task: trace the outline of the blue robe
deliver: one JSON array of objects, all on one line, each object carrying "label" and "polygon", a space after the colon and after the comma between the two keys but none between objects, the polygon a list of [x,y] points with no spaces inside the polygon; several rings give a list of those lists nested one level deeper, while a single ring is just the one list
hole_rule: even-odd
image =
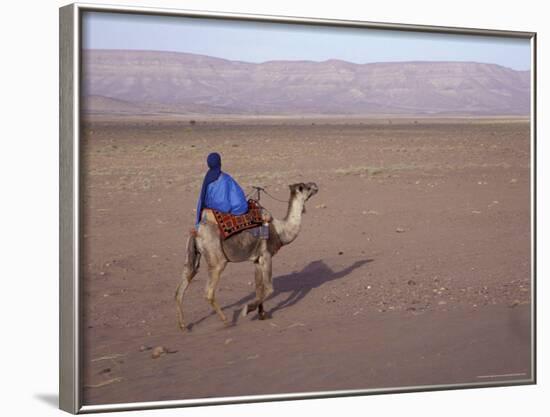
[{"label": "blue robe", "polygon": [[[205,208],[211,208],[225,213],[229,213],[237,215],[245,214],[248,210],[248,205],[245,193],[239,185],[229,174],[222,172],[216,180],[207,185],[207,188],[205,194],[204,203],[203,205],[200,196],[197,206],[197,210],[198,212]],[[198,213],[198,219],[200,219],[200,213]]]}]

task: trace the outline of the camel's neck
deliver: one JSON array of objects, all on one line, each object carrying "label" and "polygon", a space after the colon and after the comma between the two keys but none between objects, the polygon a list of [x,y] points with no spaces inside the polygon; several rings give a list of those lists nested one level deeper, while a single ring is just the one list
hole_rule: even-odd
[{"label": "camel's neck", "polygon": [[304,205],[304,202],[295,197],[291,197],[288,208],[287,214],[285,218],[281,220],[279,219],[274,219],[273,224],[278,235],[283,245],[291,243],[298,235],[300,230]]}]

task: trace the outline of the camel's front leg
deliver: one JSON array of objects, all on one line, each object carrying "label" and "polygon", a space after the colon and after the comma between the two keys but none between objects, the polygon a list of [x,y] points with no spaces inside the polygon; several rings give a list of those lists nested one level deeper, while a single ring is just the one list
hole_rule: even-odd
[{"label": "camel's front leg", "polygon": [[272,266],[271,255],[269,253],[261,256],[256,264],[255,275],[256,298],[254,302],[246,305],[243,309],[243,316],[245,316],[249,313],[258,309],[259,318],[262,320],[266,318],[266,314],[263,307],[263,303],[265,300],[273,291],[271,279],[272,271]]},{"label": "camel's front leg", "polygon": [[215,299],[215,292],[220,279],[221,275],[227,264],[226,260],[219,263],[219,264],[209,267],[209,279],[207,283],[206,292],[206,297],[208,301],[214,309],[222,321],[227,325],[227,320],[224,314]]},{"label": "camel's front leg", "polygon": [[272,274],[272,259],[271,254],[267,253],[262,258],[262,262],[261,260],[260,265],[262,272],[262,295],[258,306],[258,310],[259,318],[263,320],[268,317],[264,310],[263,302],[273,293]]}]

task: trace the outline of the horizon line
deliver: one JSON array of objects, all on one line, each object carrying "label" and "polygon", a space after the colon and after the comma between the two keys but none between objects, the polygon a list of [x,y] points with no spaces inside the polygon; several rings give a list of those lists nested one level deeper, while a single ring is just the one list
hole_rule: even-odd
[{"label": "horizon line", "polygon": [[165,50],[145,49],[131,48],[127,49],[113,48],[87,48],[81,47],[82,51],[119,51],[150,52],[162,53],[181,54],[198,56],[217,59],[229,62],[236,62],[254,65],[259,65],[276,62],[303,62],[319,64],[334,61],[355,65],[365,65],[386,64],[393,63],[397,64],[414,63],[465,63],[487,65],[492,65],[514,71],[519,72],[530,72],[532,68],[524,69],[517,69],[496,63],[465,60],[419,60],[387,61],[381,61],[365,62],[361,63],[357,62],[349,61],[337,58],[331,58],[320,61],[305,59],[275,59],[258,62],[239,60],[235,60],[217,56],[183,51]]}]

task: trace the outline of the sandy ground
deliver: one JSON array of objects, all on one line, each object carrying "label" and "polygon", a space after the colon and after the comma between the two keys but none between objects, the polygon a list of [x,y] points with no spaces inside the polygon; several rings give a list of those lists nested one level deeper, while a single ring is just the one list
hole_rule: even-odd
[{"label": "sandy ground", "polygon": [[[82,263],[84,348],[83,353],[84,404],[93,404],[446,384],[506,382],[531,379],[530,186],[529,123],[519,119],[334,119],[196,120],[102,120],[98,118],[83,123],[83,162]],[[301,233],[296,242],[282,249],[274,259],[274,295],[265,303],[273,318],[262,322],[254,316],[238,318],[236,312],[253,297],[253,266],[248,263],[229,265],[222,278],[217,298],[234,324],[225,328],[204,299],[205,269],[201,270],[186,295],[184,308],[191,330],[184,334],[177,329],[174,294],[183,266],[187,230],[193,225],[195,203],[205,170],[205,156],[214,149],[223,155],[223,168],[249,190],[252,185],[264,185],[276,198],[287,199],[289,183],[315,181],[321,190],[308,204]],[[277,216],[285,215],[286,205],[263,196],[262,202]],[[169,352],[154,360],[151,349],[163,345]]]}]

